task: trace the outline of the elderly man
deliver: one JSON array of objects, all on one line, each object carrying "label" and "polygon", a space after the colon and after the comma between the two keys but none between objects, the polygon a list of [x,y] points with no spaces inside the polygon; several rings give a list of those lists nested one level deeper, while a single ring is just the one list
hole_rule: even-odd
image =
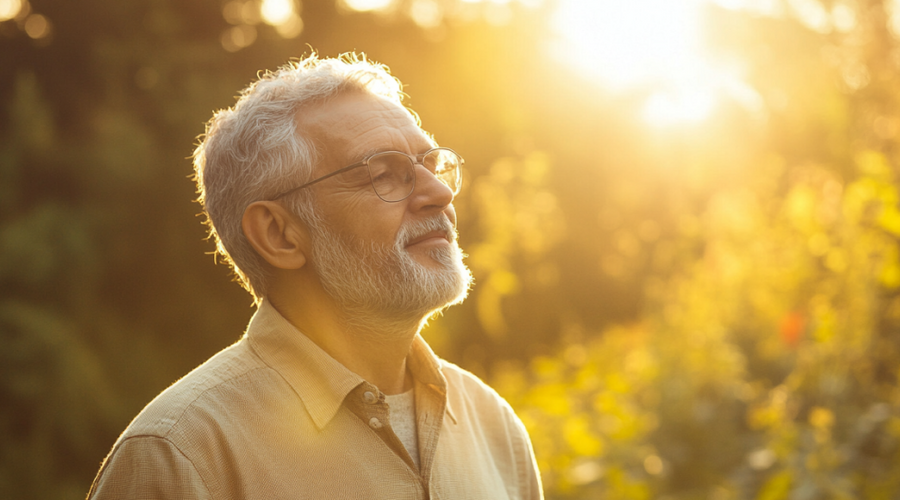
[{"label": "elderly man", "polygon": [[246,89],[234,107],[215,114],[195,155],[196,178],[212,236],[259,306],[244,336],[163,392],[142,411],[118,439],[95,480],[89,498],[220,499],[332,498],[351,499],[534,499],[543,496],[528,435],[509,405],[472,374],[436,357],[418,333],[429,316],[464,299],[472,280],[456,241],[453,199],[460,187],[462,158],[453,150],[440,147],[418,126],[416,117],[401,104],[401,85],[381,66],[355,56],[324,60],[315,55],[266,75]]}]

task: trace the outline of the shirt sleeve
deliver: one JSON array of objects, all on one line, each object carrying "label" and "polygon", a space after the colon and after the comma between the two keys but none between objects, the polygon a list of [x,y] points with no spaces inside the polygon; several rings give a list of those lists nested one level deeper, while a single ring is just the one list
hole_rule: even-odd
[{"label": "shirt sleeve", "polygon": [[117,446],[106,460],[96,478],[88,496],[89,500],[117,499],[198,500],[208,500],[212,497],[206,485],[193,464],[174,444],[163,438],[155,436],[134,436],[126,439]]},{"label": "shirt sleeve", "polygon": [[533,500],[542,500],[544,498],[540,475],[529,436],[523,424],[519,418],[514,416],[515,424],[519,433],[519,445],[518,455],[521,489],[524,499]]},{"label": "shirt sleeve", "polygon": [[511,433],[510,437],[515,454],[519,496],[522,500],[543,500],[544,498],[540,474],[536,461],[529,435],[524,425],[508,404],[504,402]]}]

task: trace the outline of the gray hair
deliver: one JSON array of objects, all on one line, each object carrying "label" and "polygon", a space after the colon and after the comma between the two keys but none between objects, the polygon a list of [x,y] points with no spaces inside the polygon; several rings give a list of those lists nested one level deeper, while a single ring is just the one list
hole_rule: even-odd
[{"label": "gray hair", "polygon": [[[336,58],[320,58],[314,53],[305,59],[288,63],[274,72],[267,72],[244,90],[232,108],[217,111],[207,125],[193,156],[195,179],[210,235],[216,242],[217,251],[232,268],[238,280],[258,302],[267,295],[270,276],[263,260],[250,245],[242,230],[242,218],[247,206],[256,201],[270,199],[279,193],[309,181],[321,155],[311,140],[300,135],[296,123],[297,114],[303,107],[322,102],[340,93],[351,91],[361,91],[400,103],[404,95],[400,81],[392,76],[386,66],[367,60],[365,54],[346,53]],[[292,197],[292,210],[308,222],[315,217],[311,193],[302,191]]]}]

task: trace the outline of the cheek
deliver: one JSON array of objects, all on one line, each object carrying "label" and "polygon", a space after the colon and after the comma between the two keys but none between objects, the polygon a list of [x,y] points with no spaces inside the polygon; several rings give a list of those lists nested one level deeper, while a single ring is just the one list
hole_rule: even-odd
[{"label": "cheek", "polygon": [[340,222],[343,228],[357,238],[363,241],[392,246],[403,222],[404,211],[400,204],[390,204],[377,199],[373,200],[356,200],[347,204],[347,209],[344,213],[345,218]]}]

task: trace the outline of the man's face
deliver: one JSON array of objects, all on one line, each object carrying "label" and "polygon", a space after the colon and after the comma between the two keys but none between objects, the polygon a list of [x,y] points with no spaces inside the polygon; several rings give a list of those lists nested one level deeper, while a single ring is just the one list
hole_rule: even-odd
[{"label": "man's face", "polygon": [[[314,185],[318,219],[312,226],[313,242],[311,261],[325,289],[345,307],[359,314],[381,313],[422,315],[463,299],[471,282],[471,275],[462,262],[462,255],[455,238],[455,212],[452,205],[453,193],[422,166],[416,166],[416,188],[407,199],[396,203],[386,203],[379,198],[372,188],[367,170],[359,167]],[[427,151],[433,144],[403,107],[387,100],[355,93],[341,95],[304,113],[298,121],[301,129],[315,138],[324,154],[313,177],[318,177],[359,161],[371,153],[382,151],[399,151],[414,155]]]}]

